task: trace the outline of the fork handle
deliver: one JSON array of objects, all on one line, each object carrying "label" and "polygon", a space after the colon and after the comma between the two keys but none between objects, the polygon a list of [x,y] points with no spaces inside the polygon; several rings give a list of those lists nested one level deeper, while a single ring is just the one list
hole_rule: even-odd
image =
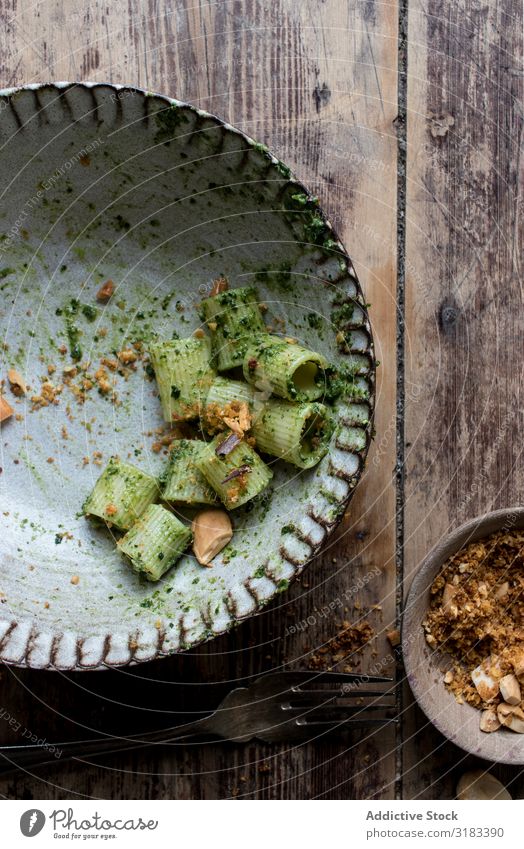
[{"label": "fork handle", "polygon": [[125,737],[103,737],[72,741],[53,745],[55,752],[49,752],[50,746],[28,745],[0,746],[0,776],[19,769],[28,769],[44,765],[54,765],[79,758],[80,760],[90,757],[122,751],[128,751],[160,744],[167,745],[172,742],[187,740],[214,732],[208,716],[180,726],[148,732],[144,734]]}]

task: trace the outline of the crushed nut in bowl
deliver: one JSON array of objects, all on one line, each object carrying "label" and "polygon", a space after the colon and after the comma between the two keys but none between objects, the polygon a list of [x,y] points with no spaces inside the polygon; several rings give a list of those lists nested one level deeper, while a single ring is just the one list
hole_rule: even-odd
[{"label": "crushed nut in bowl", "polygon": [[452,657],[452,668],[444,674],[444,683],[460,703],[467,702],[481,711],[479,728],[486,732],[496,731],[503,725],[520,733],[524,732],[524,579],[524,531],[501,531],[484,540],[471,543],[450,558],[432,585],[430,607],[424,625],[426,640],[431,647],[442,649]]},{"label": "crushed nut in bowl", "polygon": [[456,745],[478,757],[498,763],[524,765],[524,507],[516,506],[490,512],[472,519],[441,537],[418,566],[405,602],[402,620],[402,655],[408,683],[419,705],[438,730]]}]

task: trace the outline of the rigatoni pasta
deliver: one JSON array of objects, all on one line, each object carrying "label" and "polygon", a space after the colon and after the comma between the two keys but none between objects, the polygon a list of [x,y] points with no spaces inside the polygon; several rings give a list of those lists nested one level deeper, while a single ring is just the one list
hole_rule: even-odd
[{"label": "rigatoni pasta", "polygon": [[243,373],[246,381],[262,392],[272,393],[289,400],[297,402],[317,400],[325,390],[325,377],[324,372],[328,364],[326,359],[318,353],[309,350],[292,341],[266,334],[251,341],[246,348],[243,361]]},{"label": "rigatoni pasta", "polygon": [[273,476],[272,472],[249,444],[231,432],[218,434],[206,447],[196,462],[198,468],[215,491],[227,509],[232,510],[238,508],[257,495],[267,487]]},{"label": "rigatoni pasta", "polygon": [[128,530],[152,502],[159,498],[159,487],[156,478],[131,465],[112,458],[98,479],[92,491],[83,504],[83,510],[87,515],[99,517],[119,529]]},{"label": "rigatoni pasta", "polygon": [[219,371],[224,371],[242,365],[244,355],[249,337],[256,333],[265,332],[265,326],[259,304],[256,290],[250,286],[221,292],[204,300],[201,304],[201,310],[202,316],[211,332],[213,341],[213,349]]},{"label": "rigatoni pasta", "polygon": [[173,442],[171,447],[168,465],[160,478],[160,482],[162,499],[168,502],[183,503],[190,505],[214,505],[218,500],[217,496],[196,465],[196,461],[206,447],[206,443],[199,440],[180,439]]},{"label": "rigatoni pasta", "polygon": [[302,403],[296,405],[284,400],[273,399],[266,402],[260,414],[253,418],[252,431],[258,450],[289,462],[302,469],[307,469],[317,464],[327,451],[333,428],[329,416],[327,407],[319,402]]},{"label": "rigatoni pasta", "polygon": [[149,345],[149,353],[157,381],[164,419],[168,423],[199,418],[201,408],[215,375],[211,362],[211,343],[208,337],[198,338],[193,336],[186,339],[154,342]]},{"label": "rigatoni pasta", "polygon": [[143,575],[148,581],[158,581],[177,561],[189,544],[192,537],[191,530],[180,521],[176,516],[163,506],[153,503],[117,543],[118,548],[129,559],[134,570]]}]

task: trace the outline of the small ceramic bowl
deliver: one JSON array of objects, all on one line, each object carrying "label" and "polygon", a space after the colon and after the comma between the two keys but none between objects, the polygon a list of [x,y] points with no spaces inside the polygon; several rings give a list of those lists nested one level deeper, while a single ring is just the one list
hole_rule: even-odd
[{"label": "small ceramic bowl", "polygon": [[467,544],[477,541],[505,528],[515,530],[524,529],[524,508],[515,507],[492,512],[468,521],[439,542],[424,559],[411,585],[404,611],[402,633],[403,654],[406,672],[410,686],[421,708],[436,728],[456,745],[468,752],[489,761],[519,765],[524,764],[524,737],[504,728],[490,734],[484,733],[479,729],[480,712],[467,704],[460,705],[443,684],[443,673],[449,663],[449,656],[431,650],[426,641],[422,624],[429,606],[430,590],[434,580],[447,560]]}]

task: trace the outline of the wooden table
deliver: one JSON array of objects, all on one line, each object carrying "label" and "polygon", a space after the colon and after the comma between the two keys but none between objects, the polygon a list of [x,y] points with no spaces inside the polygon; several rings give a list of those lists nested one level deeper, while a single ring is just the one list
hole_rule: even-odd
[{"label": "wooden table", "polygon": [[[0,76],[3,86],[47,80],[88,80],[132,83],[188,100],[219,115],[270,146],[320,198],[350,252],[369,300],[379,361],[377,435],[363,479],[335,542],[278,603],[228,636],[187,654],[133,670],[65,675],[6,669],[2,672],[0,707],[33,733],[48,740],[89,733],[89,729],[136,730],[161,722],[178,704],[180,688],[171,682],[233,679],[288,663],[307,666],[312,652],[336,634],[342,621],[368,620],[378,633],[361,658],[362,668],[402,672],[384,635],[397,622],[404,590],[423,555],[450,527],[493,507],[523,503],[521,374],[523,345],[522,291],[519,287],[517,200],[520,128],[518,123],[520,2],[460,0],[389,0],[220,0],[208,3],[185,0],[113,0],[109,3],[47,0],[35,5],[6,0],[1,6]],[[373,736],[293,747],[211,745],[108,757],[98,765],[64,764],[34,776],[20,774],[1,781],[0,794],[10,798],[376,798],[452,798],[457,775],[477,762],[440,738],[399,686],[400,727]],[[517,770],[493,768],[519,797],[523,795],[524,783]],[[19,732],[0,719],[1,742],[19,742]],[[363,590],[347,593],[360,577]],[[290,628],[312,616],[306,627]]]}]

